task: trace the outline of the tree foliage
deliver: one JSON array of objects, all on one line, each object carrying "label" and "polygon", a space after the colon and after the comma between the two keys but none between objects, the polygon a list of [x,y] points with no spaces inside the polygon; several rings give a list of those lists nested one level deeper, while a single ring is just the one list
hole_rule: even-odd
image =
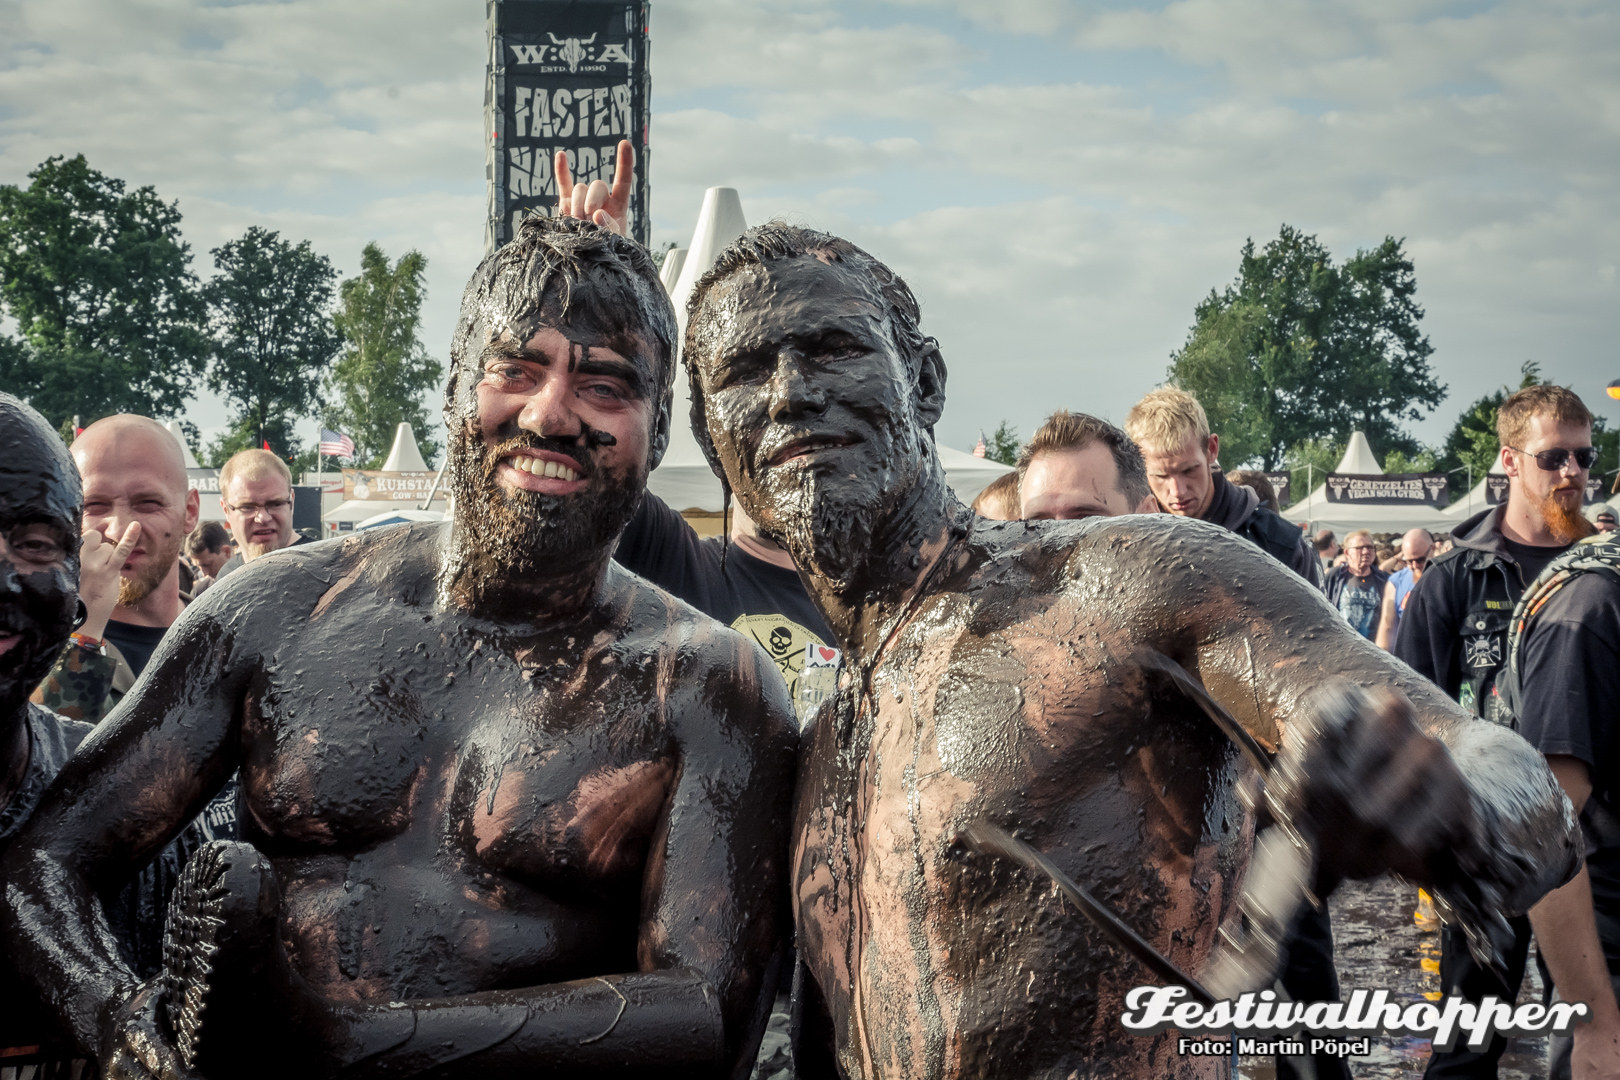
[{"label": "tree foliage", "polygon": [[1318,239],[1284,224],[1278,237],[1258,252],[1251,238],[1242,249],[1238,278],[1223,290],[1214,290],[1195,308],[1195,322],[1182,349],[1172,355],[1168,379],[1198,397],[1222,441],[1222,461],[1229,469],[1253,462],[1269,470],[1287,462],[1290,450],[1313,440],[1346,441],[1351,430],[1363,430],[1376,452],[1419,449],[1402,424],[1420,419],[1441,401],[1445,388],[1433,378],[1427,360],[1433,349],[1418,327],[1424,311],[1415,301],[1415,268],[1393,237],[1337,266]]},{"label": "tree foliage", "polygon": [[276,453],[290,459],[300,451],[297,424],[308,419],[320,401],[320,382],[342,343],[330,313],[336,272],[327,258],[314,252],[306,239],[295,246],[273,232],[254,225],[243,236],[212,251],[218,274],[203,288],[210,315],[214,357],[207,384],[233,406],[231,429],[224,440],[237,448],[256,447],[267,439]]},{"label": "tree foliage", "polygon": [[1537,362],[1527,360],[1521,367],[1521,377],[1517,386],[1504,386],[1476,400],[1463,410],[1441,447],[1439,466],[1451,473],[1451,491],[1454,497],[1460,497],[1468,491],[1470,482],[1476,483],[1488,472],[1498,455],[1497,416],[1500,406],[1516,390],[1544,383]]},{"label": "tree foliage", "polygon": [[333,321],[345,344],[329,380],[338,401],[331,422],[353,438],[358,458],[366,468],[379,466],[390,448],[398,422],[411,422],[425,460],[432,462],[440,447],[420,398],[423,392],[441,382],[443,366],[426,352],[418,337],[425,291],[425,256],[411,250],[391,266],[385,254],[374,242],[364,247],[359,276],[343,281],[339,289],[340,303]]},{"label": "tree foliage", "polygon": [[986,459],[1007,465],[1016,465],[1021,444],[1017,431],[1005,418],[986,442]]},{"label": "tree foliage", "polygon": [[69,159],[52,156],[31,173],[29,186],[0,185],[0,304],[19,326],[20,340],[0,340],[0,382],[59,424],[77,414],[85,424],[115,412],[134,412],[158,418],[170,418],[184,409],[209,353],[202,302],[186,244],[180,240],[178,204],[164,203],[150,186],[126,193],[124,182],[93,170],[82,155]]}]

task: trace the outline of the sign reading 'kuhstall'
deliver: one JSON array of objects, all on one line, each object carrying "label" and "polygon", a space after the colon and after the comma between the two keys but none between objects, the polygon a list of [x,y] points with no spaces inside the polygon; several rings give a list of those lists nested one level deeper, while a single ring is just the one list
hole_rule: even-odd
[{"label": "sign reading 'kuhstall'", "polygon": [[1442,509],[1447,503],[1448,479],[1445,473],[1357,474],[1328,473],[1325,481],[1328,502],[1357,505],[1399,505],[1409,506],[1426,505]]},{"label": "sign reading 'kuhstall'", "polygon": [[[434,489],[436,473],[432,471],[391,472],[376,470],[361,470],[343,469],[343,491],[345,500],[363,500],[400,502],[425,500]],[[446,490],[441,486],[436,493],[436,498],[443,498]]]}]

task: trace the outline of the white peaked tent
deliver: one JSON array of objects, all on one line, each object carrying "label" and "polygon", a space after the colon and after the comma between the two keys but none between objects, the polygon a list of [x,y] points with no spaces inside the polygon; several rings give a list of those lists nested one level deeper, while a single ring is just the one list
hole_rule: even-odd
[{"label": "white peaked tent", "polygon": [[665,288],[672,295],[687,257],[689,249],[677,247],[667,252],[660,270],[660,277]]},{"label": "white peaked tent", "polygon": [[[722,489],[691,432],[689,384],[683,368],[677,364],[674,386],[670,443],[662,463],[650,476],[647,488],[676,510],[722,511]],[[686,324],[686,304],[698,279],[714,264],[719,253],[748,228],[736,189],[716,186],[706,191],[689,247],[673,249],[667,257],[661,275],[675,307],[680,334],[683,338]],[[1010,467],[939,445],[937,449],[949,483],[959,498],[967,502]]]},{"label": "white peaked tent", "polygon": [[[369,499],[365,500],[351,499],[342,502],[324,513],[324,520],[330,522],[366,522],[372,526],[384,521],[368,521],[381,515],[417,511],[416,500]],[[433,472],[422,457],[411,424],[402,422],[397,425],[395,440],[383,466],[384,472]],[[434,520],[443,516],[442,511],[428,510],[420,517],[403,517],[398,520]]]},{"label": "white peaked tent", "polygon": [[[1351,505],[1328,502],[1325,482],[1320,484],[1303,499],[1282,511],[1282,516],[1290,522],[1309,521],[1313,529],[1330,529],[1341,537],[1348,531],[1366,529],[1376,532],[1400,532],[1419,527],[1444,531],[1450,524],[1449,511],[1422,505]],[[1383,471],[1362,432],[1353,431],[1345,453],[1333,472],[1381,476]]]},{"label": "white peaked tent", "polygon": [[186,469],[194,469],[201,467],[186,439],[185,435],[178,421],[172,419],[163,425],[175,438],[182,448]]},{"label": "white peaked tent", "polygon": [[[1488,477],[1481,477],[1469,492],[1445,509],[1444,513],[1448,521],[1447,528],[1457,525],[1471,516],[1490,507],[1487,501]],[[1488,471],[1488,476],[1506,476],[1499,454]]]},{"label": "white peaked tent", "polygon": [[[677,511],[696,510],[717,512],[723,509],[722,489],[691,433],[688,382],[677,355],[672,404],[670,442],[662,463],[649,477],[648,489]],[[672,298],[677,318],[677,350],[686,325],[685,304],[697,280],[714,262],[718,254],[747,229],[737,190],[713,186],[706,191],[690,245],[685,249],[676,249],[667,256],[662,276]]]},{"label": "white peaked tent", "polygon": [[412,427],[409,423],[402,422],[397,425],[395,440],[382,468],[386,472],[420,472],[431,471],[421,455]]}]

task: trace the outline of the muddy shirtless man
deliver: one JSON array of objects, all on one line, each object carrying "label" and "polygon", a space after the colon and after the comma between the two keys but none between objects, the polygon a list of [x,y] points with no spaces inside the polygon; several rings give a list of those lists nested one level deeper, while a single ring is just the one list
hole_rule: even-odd
[{"label": "muddy shirtless man", "polygon": [[[920,333],[916,299],[890,270],[842,239],[777,224],[753,230],[724,253],[695,290],[683,353],[692,375],[694,430],[760,530],[787,545],[848,657],[836,701],[815,719],[799,778],[793,859],[799,948],[810,977],[801,1002],[801,1078],[1017,1078],[1214,1076],[1221,1062],[1178,1057],[1168,1034],[1139,1039],[1120,1028],[1123,992],[1153,979],[1060,900],[1051,882],[963,843],[964,829],[983,820],[1033,844],[1187,972],[1202,974],[1244,874],[1252,839],[1237,785],[1245,766],[1236,748],[1176,685],[1170,662],[1191,675],[1266,748],[1304,714],[1309,692],[1336,677],[1406,696],[1366,699],[1332,743],[1360,770],[1310,773],[1299,806],[1335,824],[1322,853],[1323,879],[1395,869],[1421,881],[1438,879],[1519,910],[1574,871],[1573,820],[1532,750],[1507,730],[1474,723],[1418,676],[1355,634],[1304,582],[1248,543],[1204,523],[1154,515],[1067,522],[1002,523],[977,519],[950,495],[928,431],[943,411],[945,372],[936,342]],[[1330,799],[1335,783],[1354,796]]]},{"label": "muddy shirtless man", "polygon": [[[646,251],[591,224],[534,220],[476,271],[463,300],[446,403],[455,512],[450,522],[378,531],[265,557],[213,587],[176,625],[141,682],[68,767],[10,854],[4,932],[13,958],[114,1076],[188,1076],[154,984],[140,985],[118,958],[92,887],[145,861],[239,768],[244,795],[243,833],[272,866],[273,976],[247,1008],[262,1013],[261,1038],[245,1038],[216,1076],[728,1076],[745,1067],[762,1029],[786,904],[785,851],[793,765],[792,712],[781,683],[757,647],[610,563],[609,554],[667,443],[674,317]],[[244,1004],[222,1000],[202,1012],[202,1030]]]}]

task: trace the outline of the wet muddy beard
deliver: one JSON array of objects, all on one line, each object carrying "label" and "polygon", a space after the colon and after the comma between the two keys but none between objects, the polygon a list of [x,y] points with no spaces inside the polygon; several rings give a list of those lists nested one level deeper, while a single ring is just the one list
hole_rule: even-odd
[{"label": "wet muddy beard", "polygon": [[[475,425],[468,424],[452,435],[449,453],[452,464],[450,485],[455,501],[455,517],[469,549],[464,553],[498,574],[544,574],[576,568],[610,552],[632,516],[645,488],[645,469],[632,476],[600,471],[590,464],[573,441],[519,435],[488,448]],[[562,496],[506,488],[495,475],[500,458],[518,448],[542,449],[565,454],[576,461],[588,487],[578,494]]]},{"label": "wet muddy beard", "polygon": [[1566,489],[1550,491],[1541,501],[1541,511],[1545,525],[1556,542],[1561,545],[1568,545],[1594,532],[1595,528],[1581,512],[1579,495],[1574,501],[1574,507],[1566,506],[1558,497],[1561,491],[1582,489]]}]

